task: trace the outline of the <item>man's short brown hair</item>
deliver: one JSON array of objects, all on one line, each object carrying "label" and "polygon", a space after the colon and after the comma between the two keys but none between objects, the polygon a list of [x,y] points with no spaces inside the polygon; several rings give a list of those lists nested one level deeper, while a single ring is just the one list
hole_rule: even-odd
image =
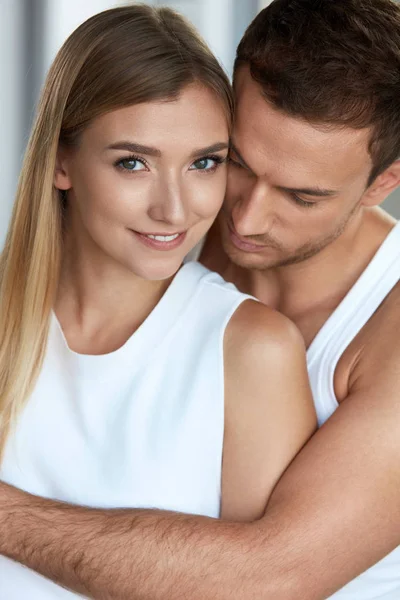
[{"label": "man's short brown hair", "polygon": [[264,95],[273,105],[291,116],[302,118],[314,124],[350,126],[356,128],[371,127],[373,132],[369,149],[374,164],[369,183],[400,157],[400,5],[393,0],[275,0],[251,22],[238,48],[235,64],[235,75],[240,65],[247,64],[253,77],[261,86]]}]

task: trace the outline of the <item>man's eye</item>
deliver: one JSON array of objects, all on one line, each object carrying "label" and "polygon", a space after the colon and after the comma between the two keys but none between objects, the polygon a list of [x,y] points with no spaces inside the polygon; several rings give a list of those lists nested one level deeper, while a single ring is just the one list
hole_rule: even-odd
[{"label": "man's eye", "polygon": [[116,166],[124,170],[132,172],[133,171],[137,171],[146,170],[146,164],[141,160],[137,158],[132,157],[128,158],[127,158],[117,161]]},{"label": "man's eye", "polygon": [[243,168],[243,165],[232,157],[233,156],[229,156],[229,163],[235,167],[238,168]]},{"label": "man's eye", "polygon": [[293,193],[292,195],[291,193],[292,198],[295,202],[297,204],[300,206],[307,208],[311,208],[312,207],[317,203],[313,202],[308,202],[299,197],[298,195]]}]

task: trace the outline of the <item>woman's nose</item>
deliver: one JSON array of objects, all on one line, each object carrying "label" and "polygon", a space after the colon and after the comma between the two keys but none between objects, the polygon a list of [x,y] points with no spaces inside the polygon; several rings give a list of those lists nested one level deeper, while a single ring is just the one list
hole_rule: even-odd
[{"label": "woman's nose", "polygon": [[178,181],[161,186],[157,193],[157,197],[153,199],[149,212],[150,217],[155,221],[162,222],[171,226],[178,227],[186,226],[187,220],[187,209],[183,187]]}]

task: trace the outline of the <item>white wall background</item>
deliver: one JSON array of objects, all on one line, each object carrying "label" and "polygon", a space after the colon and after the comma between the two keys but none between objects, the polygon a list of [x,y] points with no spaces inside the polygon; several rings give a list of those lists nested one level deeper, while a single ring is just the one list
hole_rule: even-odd
[{"label": "white wall background", "polygon": [[10,213],[24,145],[22,140],[23,136],[23,121],[20,117],[23,113],[23,103],[24,83],[22,75],[15,67],[16,64],[22,64],[24,60],[24,47],[19,41],[23,28],[23,16],[21,4],[0,0],[0,83],[0,172],[1,189],[0,204],[0,248],[4,238]]},{"label": "white wall background", "polygon": [[[97,12],[130,0],[0,0],[0,177],[2,193],[0,199],[0,249],[3,244],[11,212],[19,170],[38,94],[48,68],[57,51],[67,36],[82,22]],[[149,4],[169,5],[182,13],[194,23],[229,73],[231,73],[236,47],[247,25],[262,7],[267,5],[272,0],[148,0]],[[400,192],[396,192],[386,204],[387,209],[400,219]]]}]

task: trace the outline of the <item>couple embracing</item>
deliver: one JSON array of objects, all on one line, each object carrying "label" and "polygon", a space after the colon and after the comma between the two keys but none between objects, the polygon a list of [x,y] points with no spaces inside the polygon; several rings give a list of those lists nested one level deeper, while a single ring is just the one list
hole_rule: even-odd
[{"label": "couple embracing", "polygon": [[136,5],[104,11],[85,22],[67,40],[50,69],[23,166],[12,220],[1,260],[0,347],[0,599],[46,600],[77,597],[149,600],[259,600],[395,600],[400,597],[400,421],[399,417],[400,227],[379,205],[400,184],[400,6],[391,0],[274,0],[250,25],[238,47],[232,89],[225,73],[195,31],[174,11]]}]

